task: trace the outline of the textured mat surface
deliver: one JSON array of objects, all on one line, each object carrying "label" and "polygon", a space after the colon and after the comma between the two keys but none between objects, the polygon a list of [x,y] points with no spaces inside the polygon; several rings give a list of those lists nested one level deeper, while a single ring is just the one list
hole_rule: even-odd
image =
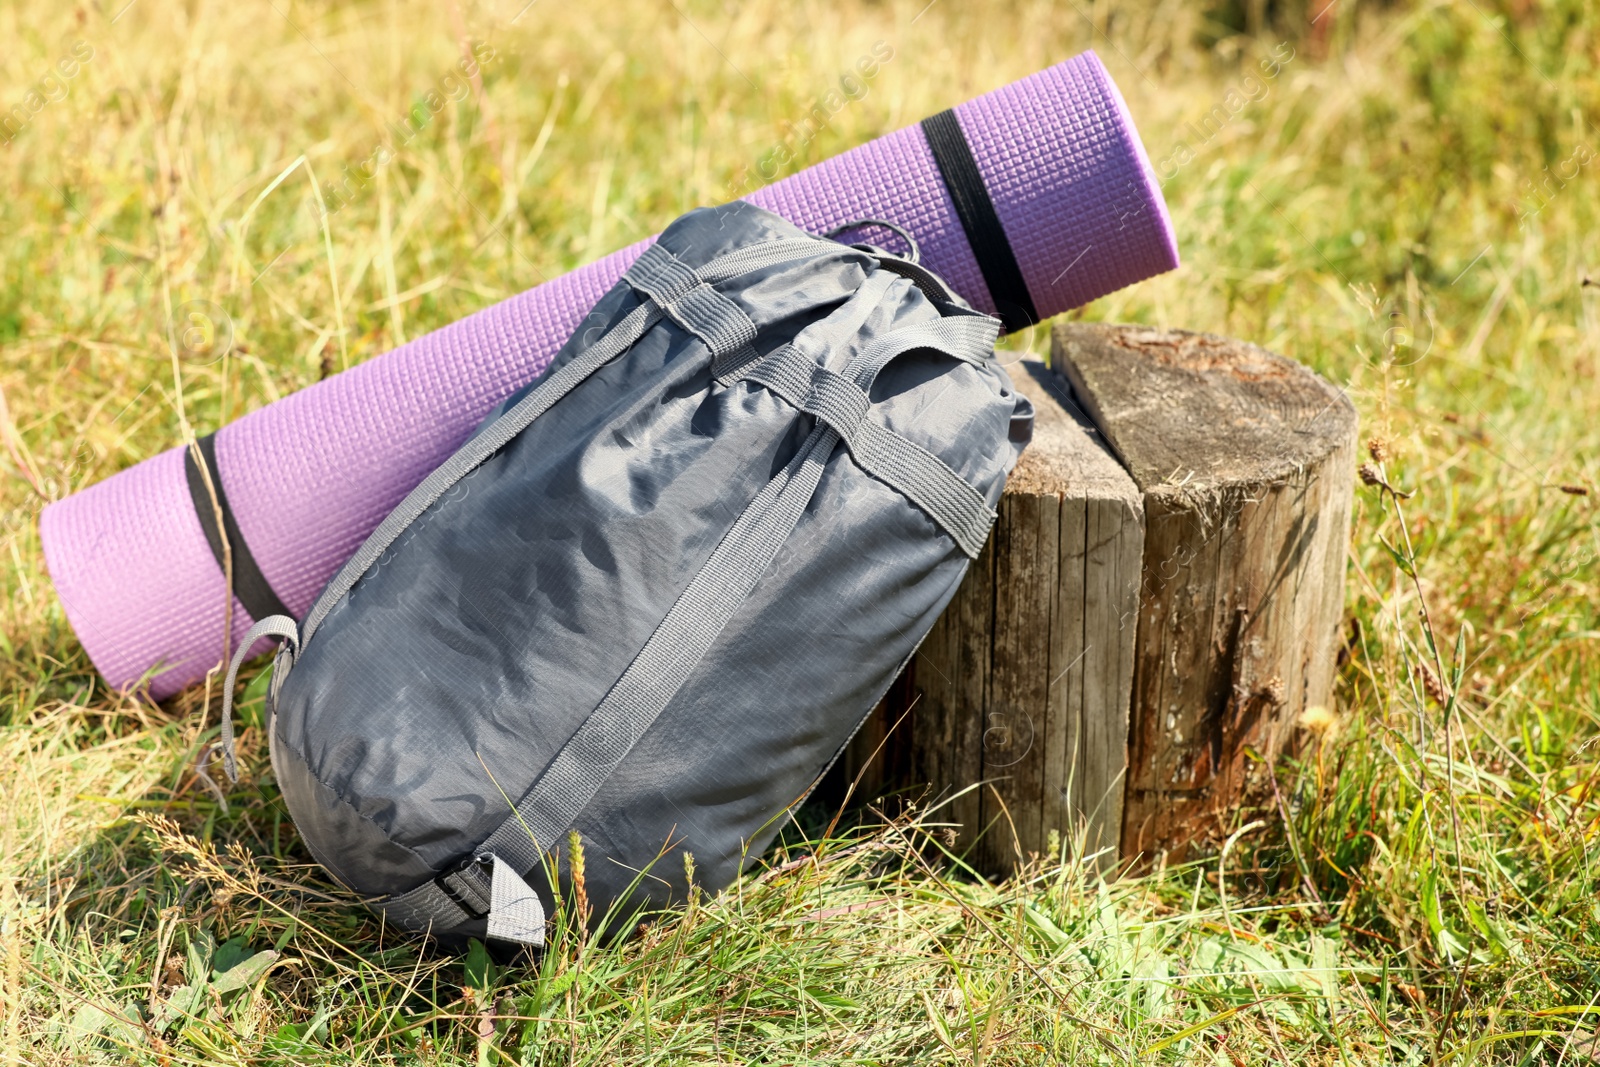
[{"label": "textured mat surface", "polygon": [[[594,303],[650,242],[645,241],[504,301],[222,427],[216,438],[217,464],[241,530],[273,590],[297,615],[305,612],[326,582],[400,499],[458,446],[495,403],[540,373]],[[1158,185],[1119,93],[1095,54],[1087,53],[955,108],[1039,314],[1048,317],[1177,266],[1177,246]],[[169,450],[46,508],[40,521],[47,566],[69,619],[98,670],[116,687],[151,674],[150,693],[159,700],[198,679],[222,657],[225,584],[193,510],[180,449]],[[917,236],[925,262],[977,307],[993,311],[993,304],[920,125],[875,140],[750,195],[747,199],[816,232],[867,216],[892,219]],[[236,599],[233,634],[242,634],[251,619]]]}]

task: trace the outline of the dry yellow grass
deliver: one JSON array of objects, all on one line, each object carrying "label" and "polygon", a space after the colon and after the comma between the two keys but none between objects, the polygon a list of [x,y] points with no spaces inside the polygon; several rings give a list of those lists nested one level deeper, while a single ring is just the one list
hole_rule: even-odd
[{"label": "dry yellow grass", "polygon": [[[1600,100],[1600,19],[1580,2],[1245,5],[1026,3],[573,4],[111,0],[105,6],[11,5],[0,12],[0,370],[0,994],[0,1054],[13,1062],[1129,1062],[1580,1062],[1593,1056],[1600,969],[1598,595],[1600,240],[1592,110]],[[797,835],[772,856],[774,869],[616,949],[562,935],[536,970],[428,957],[380,927],[307,864],[277,801],[254,728],[243,734],[248,778],[224,816],[192,778],[202,690],[155,710],[104,690],[67,627],[42,566],[34,520],[41,505],[198,432],[661,227],[684,208],[728,198],[779,145],[801,166],[1093,46],[1119,79],[1162,174],[1187,260],[1183,270],[1099,301],[1087,315],[1238,334],[1301,359],[1349,389],[1378,448],[1376,473],[1411,499],[1360,486],[1348,592],[1351,651],[1315,766],[1284,769],[1292,822],[1245,835],[1231,852],[1224,914],[1214,862],[1106,887],[1068,859],[994,887],[962,875],[916,827],[867,828],[820,847],[817,864],[784,865],[810,849]],[[235,341],[226,358],[169,347],[170,312],[195,300],[225,312]],[[873,48],[892,50],[865,93],[808,140],[792,124]],[[350,178],[433,91],[443,104],[366,182]],[[480,61],[477,79],[458,76],[464,48]],[[1321,925],[1308,885],[1334,914]]]}]

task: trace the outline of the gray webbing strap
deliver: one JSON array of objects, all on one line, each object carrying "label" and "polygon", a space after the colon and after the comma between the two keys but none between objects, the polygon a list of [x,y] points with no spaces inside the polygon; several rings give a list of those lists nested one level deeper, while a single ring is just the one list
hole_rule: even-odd
[{"label": "gray webbing strap", "polygon": [[717,385],[727,386],[735,381],[743,370],[762,358],[761,353],[752,345],[747,345],[729,353],[720,354],[715,357],[712,364],[712,376]]},{"label": "gray webbing strap", "polygon": [[[462,914],[487,919],[487,937],[533,945],[542,945],[544,941],[545,913],[538,895],[504,857],[488,849],[487,843],[473,858],[472,862],[442,875],[429,885],[442,891],[440,895]],[[439,898],[427,893],[427,901],[436,905]],[[412,892],[426,891],[426,886]]]},{"label": "gray webbing strap", "polygon": [[[484,915],[490,910],[492,903],[490,879],[486,878],[480,879],[462,878],[460,869],[445,872],[436,880],[456,895],[459,903],[476,915]],[[481,863],[481,853],[473,857],[473,863]]]},{"label": "gray webbing strap", "polygon": [[230,782],[236,783],[238,779],[232,718],[234,690],[238,672],[251,647],[263,637],[280,637],[297,653],[300,643],[299,631],[294,620],[287,615],[270,615],[254,623],[243,637],[231,660],[224,682],[219,745],[222,751],[224,768]]},{"label": "gray webbing strap", "polygon": [[869,388],[881,370],[897,356],[916,349],[933,349],[975,366],[984,366],[988,361],[982,353],[991,353],[1000,328],[999,321],[986,316],[953,316],[926,323],[904,327],[877,339],[847,366],[844,373],[864,388]]},{"label": "gray webbing strap", "polygon": [[712,287],[712,283],[723,281],[770,266],[843,251],[835,243],[814,239],[781,239],[740,248],[719,257],[703,267],[691,268],[660,244],[653,245],[640,256],[624,275],[629,285],[656,302],[681,327],[702,339],[712,351],[715,365],[724,363],[729,356],[752,357],[756,326],[737,303]]},{"label": "gray webbing strap", "polygon": [[641,294],[655,301],[679,325],[702,340],[713,353],[713,366],[735,352],[743,362],[754,355],[755,326],[734,302],[712,289],[700,273],[680,260],[662,245],[656,244],[647,249],[629,268],[623,278]]},{"label": "gray webbing strap", "polygon": [[872,420],[862,420],[849,446],[856,463],[867,473],[895,488],[921,508],[951,536],[961,550],[971,559],[977,559],[984,548],[997,517],[984,498],[964,479],[936,456],[904,437]]},{"label": "gray webbing strap", "polygon": [[702,283],[702,279],[693,268],[685,264],[661,244],[654,244],[643,252],[626,271],[623,278],[629,285],[661,306],[665,307]]},{"label": "gray webbing strap", "polygon": [[[512,813],[485,842],[482,851],[501,857],[518,870],[532,870],[544,851],[555,846],[614,769],[621,762],[686,681],[773,561],[810,502],[839,436],[833,429],[818,425],[789,464],[762,489],[740,515],[612,689],[559,750]],[[461,880],[485,878],[480,864],[461,871]]]},{"label": "gray webbing strap", "polygon": [[723,385],[727,377],[761,357],[755,349],[756,327],[738,304],[713,288],[712,284],[771,266],[844,251],[833,242],[809,238],[786,238],[752,245],[724,254],[701,268],[691,268],[658,243],[645,251],[624,275],[629,284],[662,307],[673,320],[706,343],[713,355],[713,376]]},{"label": "gray webbing strap", "polygon": [[701,284],[665,307],[666,312],[676,323],[703,340],[714,356],[751,347],[757,336],[757,329],[747,314],[733,301],[707,284]]},{"label": "gray webbing strap", "polygon": [[889,290],[897,285],[909,287],[909,283],[886,271],[878,270],[873,272],[844,305],[832,314],[806,327],[793,342],[809,351],[827,354],[837,351],[862,330],[868,318],[883,305],[889,296]]},{"label": "gray webbing strap", "polygon": [[725,254],[697,270],[701,279],[709,283],[715,283],[781,263],[816,257],[822,255],[847,251],[843,247],[829,240],[813,238],[785,238],[747,246]]},{"label": "gray webbing strap", "polygon": [[[826,317],[808,325],[796,339],[795,343],[804,345],[808,350],[827,353],[834,351],[849,337],[857,333],[874,310],[881,306],[889,289],[898,279],[888,272],[879,270],[869,274],[867,279],[842,306]],[[728,386],[743,377],[746,370],[761,357],[752,349],[713,363],[713,374],[717,385]]]},{"label": "gray webbing strap", "polygon": [[761,384],[791,404],[832,426],[845,442],[858,466],[912,500],[955,540],[964,553],[975,559],[980,554],[997,515],[981,494],[938,457],[868,417],[871,404],[867,392],[855,381],[822,367],[792,345],[786,345],[743,373],[741,378]]},{"label": "gray webbing strap", "polygon": [[390,897],[371,901],[371,906],[381,911],[393,922],[404,929],[419,930],[449,930],[474,917],[459,905],[434,881],[430,880],[408,892]]}]

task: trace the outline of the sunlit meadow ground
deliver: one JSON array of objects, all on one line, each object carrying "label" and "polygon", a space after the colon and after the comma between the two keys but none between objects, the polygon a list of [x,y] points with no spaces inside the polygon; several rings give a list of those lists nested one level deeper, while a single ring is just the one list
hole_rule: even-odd
[{"label": "sunlit meadow ground", "polygon": [[[0,114],[24,107],[0,153],[0,584],[0,1052],[9,1062],[866,1063],[1580,1063],[1600,1061],[1600,751],[1599,494],[1600,488],[1599,18],[1586,3],[1269,4],[937,2],[715,4],[704,0],[292,3],[288,0],[108,0],[100,6],[34,2],[0,10]],[[1268,811],[1227,857],[1105,884],[1065,852],[1000,885],[970,878],[913,826],[862,828],[816,847],[795,839],[754,876],[617,948],[585,943],[565,926],[537,968],[429,955],[377,922],[310,866],[277,799],[258,729],[245,731],[246,776],[225,816],[192,778],[202,691],[156,709],[104,689],[65,622],[42,565],[35,519],[41,505],[257,406],[657,229],[687,207],[725,199],[818,98],[874,47],[891,51],[862,97],[792,155],[810,163],[1093,46],[1119,79],[1162,174],[1186,258],[1183,270],[1098,301],[1086,316],[1233,333],[1302,359],[1350,391],[1402,503],[1359,484],[1346,599],[1350,641],[1331,722],[1282,771],[1292,826]],[[315,198],[328,197],[430,90],[448,103],[408,145],[320,226]],[[172,359],[168,310],[211,303],[231,318],[234,348],[227,360]],[[476,83],[445,82],[466,41],[491,50]],[[1431,627],[1445,670],[1432,698],[1418,675]],[[1221,104],[1229,121],[1209,136],[1191,126]],[[1247,79],[1271,55],[1287,56],[1273,80]]]}]

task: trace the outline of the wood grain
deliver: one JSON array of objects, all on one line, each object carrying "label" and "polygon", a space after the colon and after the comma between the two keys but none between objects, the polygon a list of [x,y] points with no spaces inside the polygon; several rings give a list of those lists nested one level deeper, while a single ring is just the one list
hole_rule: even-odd
[{"label": "wood grain", "polygon": [[862,776],[857,796],[915,797],[959,828],[958,842],[976,868],[998,874],[1047,849],[1054,831],[1076,852],[1146,862],[1163,852],[1175,859],[1226,836],[1262,798],[1265,770],[1290,745],[1299,713],[1330,700],[1340,620],[1357,427],[1354,410],[1342,393],[1297,363],[1245,342],[1182,331],[1070,323],[1054,330],[1053,371],[1036,362],[1015,365],[1012,379],[1037,407],[1035,434],[1008,483],[990,543],[896,688],[847,751],[841,773]]},{"label": "wood grain", "polygon": [[1259,797],[1266,771],[1292,741],[1295,721],[1308,706],[1330,702],[1341,612],[1357,437],[1356,413],[1344,394],[1299,364],[1245,342],[1189,332],[1091,324],[1061,324],[1054,332],[1054,360],[1141,490],[1147,523],[1141,584],[1129,740],[1129,775],[1122,834],[1123,856],[1182,855],[1231,831],[1251,797]]},{"label": "wood grain", "polygon": [[1073,403],[1065,381],[1034,360],[1010,367],[1015,385],[1036,405],[1034,435],[1007,484],[989,544],[918,653],[903,680],[845,752],[840,776],[859,780],[858,798],[899,791],[958,829],[958,846],[980,870],[1003,873],[1029,854],[1044,853],[1054,832],[1063,843],[1113,862],[1120,825],[1143,524],[1139,491]]}]

